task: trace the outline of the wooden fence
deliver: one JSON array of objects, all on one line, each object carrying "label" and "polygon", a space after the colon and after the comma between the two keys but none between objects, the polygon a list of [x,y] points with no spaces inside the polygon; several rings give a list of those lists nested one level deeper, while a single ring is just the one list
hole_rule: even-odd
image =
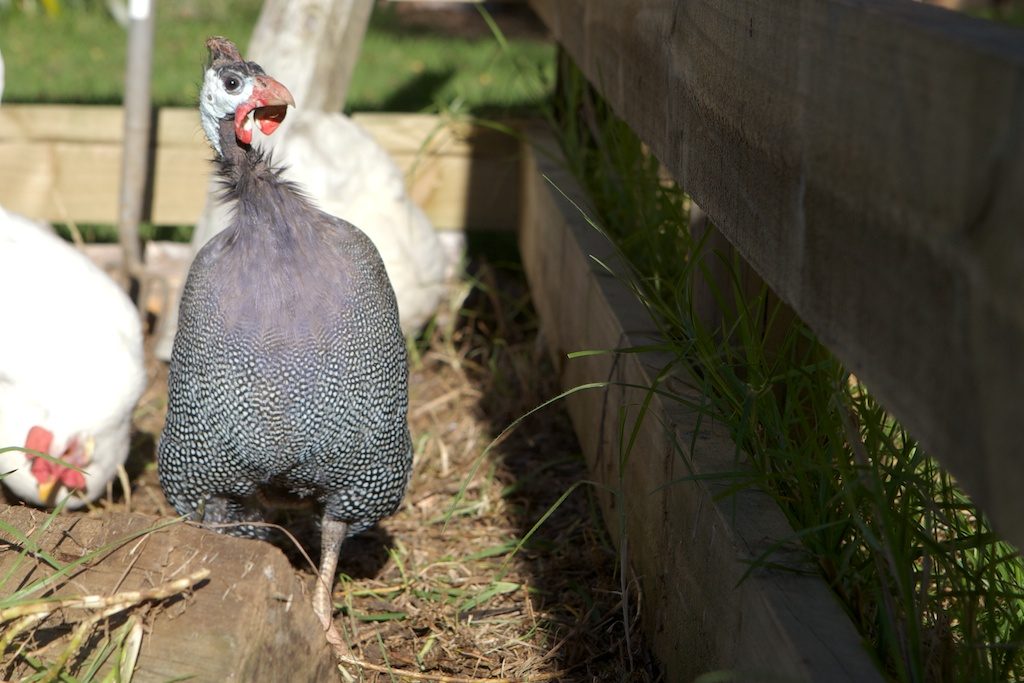
[{"label": "wooden fence", "polygon": [[703,209],[742,256],[927,448],[953,473],[1008,539],[1024,547],[1024,401],[1020,400],[1024,379],[1024,42],[1022,32],[917,3],[880,0],[759,1],[675,0],[531,0],[531,5],[592,82]]},{"label": "wooden fence", "polygon": [[[11,211],[54,222],[116,223],[123,128],[122,108],[116,106],[4,105],[0,109],[0,205]],[[407,175],[409,191],[439,229],[460,230],[470,226],[480,229],[514,229],[517,222],[517,196],[506,189],[518,179],[518,145],[513,139],[489,129],[425,114],[357,114],[353,118],[388,151]],[[154,112],[155,122],[147,182],[147,199],[143,219],[158,224],[195,224],[206,200],[212,154],[200,130],[195,109],[163,108]]]}]

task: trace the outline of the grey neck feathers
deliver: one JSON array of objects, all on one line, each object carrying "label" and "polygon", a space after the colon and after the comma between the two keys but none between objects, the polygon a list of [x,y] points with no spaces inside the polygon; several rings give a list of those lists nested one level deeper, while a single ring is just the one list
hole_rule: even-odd
[{"label": "grey neck feathers", "polygon": [[287,337],[305,334],[320,327],[326,312],[336,308],[350,293],[349,232],[345,225],[318,211],[298,187],[280,177],[269,156],[257,148],[239,143],[235,137],[233,120],[224,118],[219,126],[222,153],[218,160],[218,173],[224,189],[222,199],[236,202],[234,216],[221,241],[223,258],[222,300],[229,325],[258,331],[273,328]]}]

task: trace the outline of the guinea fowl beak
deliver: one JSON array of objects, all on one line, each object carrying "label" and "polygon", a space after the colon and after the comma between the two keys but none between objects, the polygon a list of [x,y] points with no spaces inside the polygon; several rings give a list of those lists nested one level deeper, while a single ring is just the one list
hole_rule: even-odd
[{"label": "guinea fowl beak", "polygon": [[253,89],[250,98],[235,110],[235,128],[236,138],[244,144],[252,144],[252,121],[254,118],[263,135],[271,135],[284,120],[288,105],[295,106],[294,98],[286,87],[275,79],[265,75],[255,76]]}]

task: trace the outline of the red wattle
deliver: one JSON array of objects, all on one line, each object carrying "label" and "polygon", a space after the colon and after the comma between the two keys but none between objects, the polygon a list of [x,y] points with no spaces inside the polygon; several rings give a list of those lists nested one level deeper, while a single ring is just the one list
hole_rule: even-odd
[{"label": "red wattle", "polygon": [[71,469],[64,469],[58,476],[59,481],[67,488],[73,490],[86,490],[86,481],[84,476],[81,472]]},{"label": "red wattle", "polygon": [[30,471],[37,481],[41,483],[55,479],[59,476],[58,469],[64,469],[49,460],[26,453],[30,461]]},{"label": "red wattle", "polygon": [[[26,452],[26,456],[30,463],[30,472],[39,484],[55,481],[59,481],[64,487],[74,490],[86,490],[86,483],[84,475],[80,472],[66,467],[41,457]],[[24,446],[25,448],[49,454],[53,439],[53,433],[41,426],[33,426],[29,431]]]},{"label": "red wattle", "polygon": [[244,144],[251,144],[252,138],[252,132],[251,128],[247,130],[244,128],[245,120],[249,113],[254,107],[247,103],[237,107],[235,114],[235,133],[238,140]]}]

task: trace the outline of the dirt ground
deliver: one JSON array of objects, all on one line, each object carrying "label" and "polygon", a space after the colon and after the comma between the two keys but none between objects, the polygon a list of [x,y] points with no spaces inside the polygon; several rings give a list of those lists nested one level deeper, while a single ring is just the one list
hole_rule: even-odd
[{"label": "dirt ground", "polygon": [[[516,268],[498,268],[478,261],[467,280],[453,288],[450,304],[438,323],[412,350],[410,419],[415,447],[415,465],[409,492],[399,512],[370,531],[345,543],[335,595],[338,625],[352,645],[356,664],[346,668],[355,680],[392,681],[396,671],[426,681],[524,680],[577,681],[659,681],[640,632],[636,582],[630,577],[628,605],[624,608],[616,554],[601,525],[574,434],[564,409],[555,404],[522,421],[513,431],[494,441],[512,422],[558,392],[545,352],[536,342],[536,322],[522,275]],[[155,448],[166,410],[166,365],[150,360],[151,382],[135,414],[136,433],[129,462],[130,497],[117,491],[85,514],[100,515],[107,511],[131,511],[172,516],[156,479]],[[294,565],[312,581],[313,572],[299,554],[290,548]]]}]

